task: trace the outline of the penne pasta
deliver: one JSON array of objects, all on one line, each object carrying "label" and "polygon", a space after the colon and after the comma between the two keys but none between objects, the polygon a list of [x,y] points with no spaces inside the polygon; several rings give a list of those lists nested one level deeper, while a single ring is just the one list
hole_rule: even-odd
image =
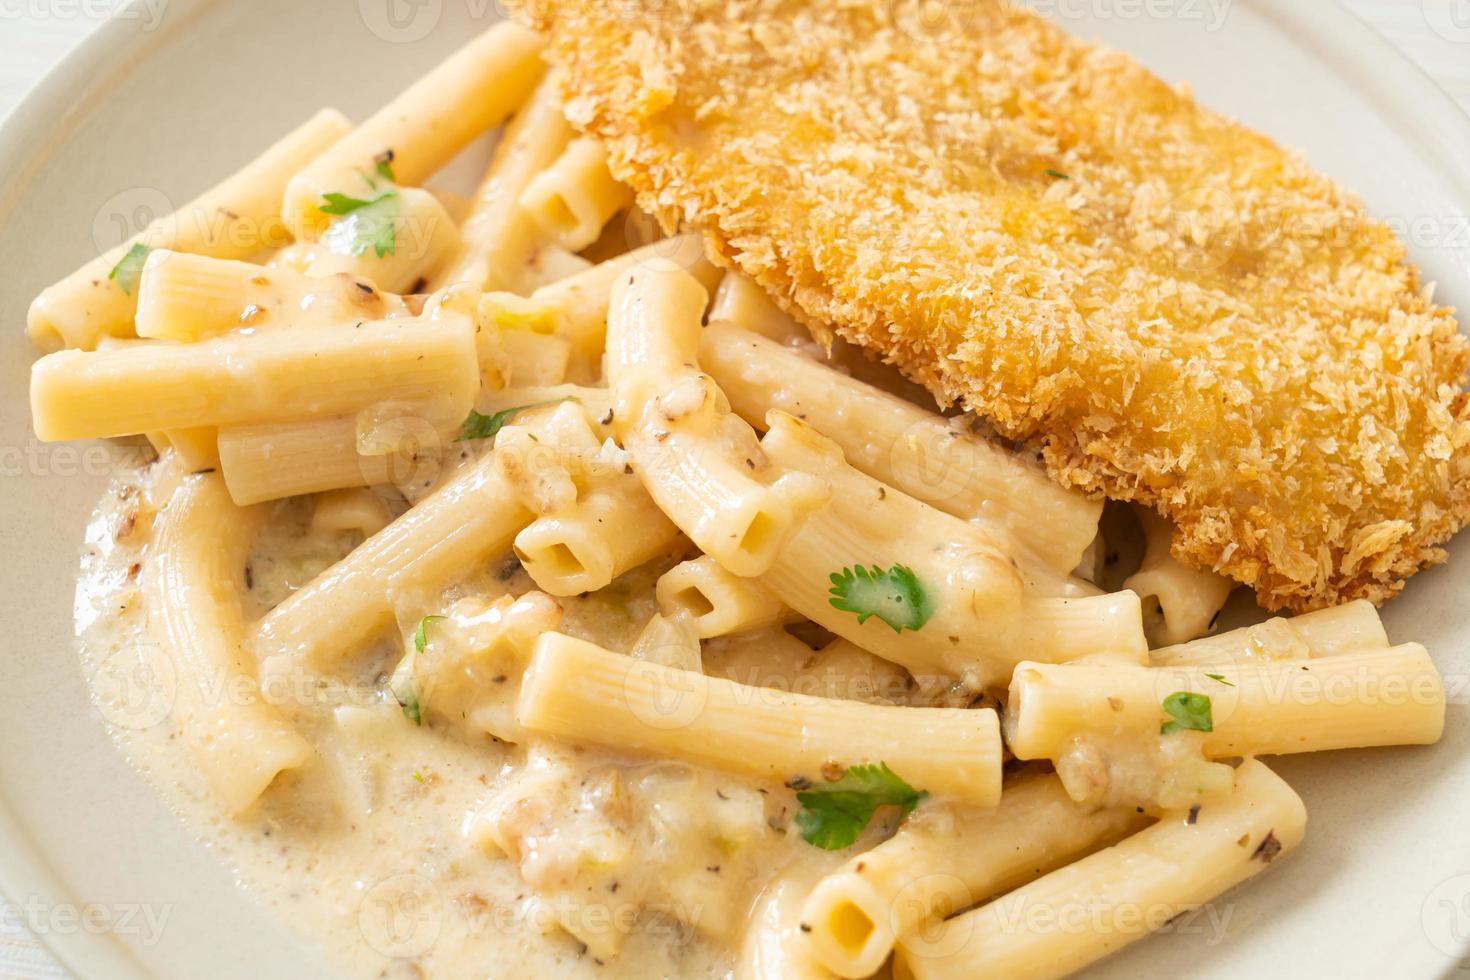
[{"label": "penne pasta", "polygon": [[[808,331],[776,305],[759,285],[740,273],[727,271],[720,280],[708,316],[709,324],[728,324],[743,331],[756,334],[784,347],[810,342],[812,338]],[[710,360],[710,370],[715,371],[718,356],[726,345],[720,342],[704,353]],[[765,410],[746,419],[754,425],[764,418]]]},{"label": "penne pasta", "polygon": [[1151,822],[1132,807],[1087,808],[1072,801],[1056,775],[1036,773],[1007,784],[996,809],[930,808],[906,822],[892,838],[854,857],[815,884],[801,906],[801,941],[813,959],[842,978],[870,977],[886,961],[901,937],[928,933],[945,918],[1114,843]]},{"label": "penne pasta", "polygon": [[1235,583],[1211,571],[1191,568],[1174,559],[1170,552],[1174,528],[1168,520],[1145,508],[1137,508],[1144,531],[1146,544],[1141,567],[1125,581],[1123,587],[1138,594],[1146,603],[1157,607],[1157,619],[1146,617],[1146,627],[1152,644],[1161,645],[1184,643],[1206,635],[1211,631]]},{"label": "penne pasta", "polygon": [[756,581],[735,576],[707,555],[676,566],[659,578],[655,590],[661,611],[667,616],[686,615],[701,639],[768,628],[792,621],[800,617]]},{"label": "penne pasta", "polygon": [[144,571],[143,584],[150,617],[155,623],[173,667],[172,715],[198,771],[232,815],[250,807],[281,771],[304,765],[312,755],[311,747],[259,693],[254,661],[246,644],[240,593],[253,537],[266,515],[261,508],[241,509],[233,505],[218,474],[184,476],[159,518],[155,550]]},{"label": "penne pasta", "polygon": [[392,320],[329,328],[221,337],[194,344],[162,343],[95,352],[64,351],[42,357],[32,368],[31,403],[37,436],[44,441],[120,436],[166,429],[247,424],[330,416],[375,405],[412,404],[427,418],[446,425],[463,418],[479,388],[473,322],[461,317],[437,322]]},{"label": "penne pasta", "polygon": [[[1005,679],[1014,665],[1027,658],[1064,661],[1105,654],[1142,665],[1147,653],[1137,598],[1132,593],[1068,598],[1036,592],[993,537],[980,527],[934,509],[847,466],[838,447],[796,419],[775,411],[760,450],[778,468],[821,475],[833,487],[830,501],[806,517],[784,542],[761,578],[762,584],[798,612],[869,651],[919,674],[940,673],[962,678],[975,690]],[[876,568],[879,574],[900,570],[905,587],[887,586],[900,604],[887,619],[835,603],[836,580],[859,589],[857,568]]]},{"label": "penne pasta", "polygon": [[821,965],[803,945],[799,916],[803,900],[818,878],[818,870],[797,863],[775,877],[755,902],[734,973],[735,980],[766,980],[771,977],[786,980],[832,980],[836,975]]},{"label": "penne pasta", "polygon": [[291,237],[280,223],[282,197],[290,177],[332,147],[351,130],[351,123],[336,110],[324,109],[239,172],[173,214],[157,220],[133,238],[99,256],[42,293],[31,306],[26,330],[33,343],[44,352],[68,347],[91,350],[106,336],[133,336],[138,295],[125,259],[138,268],[151,249],[166,249],[225,259],[245,259],[267,248],[285,246]]},{"label": "penne pasta", "polygon": [[[993,297],[1063,324],[1013,363],[976,356],[966,281],[929,282],[942,226],[908,228],[903,253],[879,264],[841,206],[926,191],[865,186],[876,159],[859,138],[836,148],[834,198],[804,216],[821,248],[808,256],[750,220],[783,200],[829,129],[871,130],[871,120],[807,103],[807,85],[836,63],[858,93],[924,128],[1006,145],[1005,116],[1057,108],[999,88],[996,119],[913,116],[893,81],[913,66],[904,15],[841,4],[841,21],[880,27],[854,62],[797,16],[782,34],[753,10],[686,5],[629,33],[619,17],[593,38],[568,34],[587,11],[553,5],[481,32],[358,126],[325,110],[224,183],[48,289],[30,308],[32,416],[38,440],[126,437],[138,460],[116,473],[88,525],[74,612],[96,704],[147,769],[156,766],[245,874],[293,895],[292,909],[370,973],[393,961],[420,975],[730,976],[738,980],[1041,980],[1084,968],[1252,877],[1303,839],[1302,801],[1255,756],[1437,742],[1446,727],[1447,687],[1423,646],[1391,646],[1376,609],[1361,601],[1214,634],[1233,584],[1174,547],[1173,523],[1122,499],[1105,510],[1085,458],[1150,477],[1114,495],[1160,494],[1177,520],[1248,538],[1301,579],[1381,573],[1412,522],[1377,519],[1346,556],[1297,551],[1250,493],[1217,514],[1192,513],[1179,473],[1197,447],[1140,461],[1118,457],[1119,413],[1080,413],[1060,439],[1041,439],[1059,387],[1088,382],[1131,411],[1159,398],[1129,372],[1057,375],[1054,355],[1082,343],[1108,290],[1069,290],[1097,268],[1013,279]],[[992,174],[1024,211],[1096,219],[1098,175],[1060,130]],[[671,49],[711,56],[732,36],[760,63],[792,43],[806,52],[773,106],[700,81],[701,62],[669,61]],[[788,159],[795,170],[711,199],[721,147],[699,136],[718,120],[774,111],[790,125],[735,154]],[[924,362],[957,362],[971,388],[1020,386],[1020,401],[983,419]],[[367,26],[385,43],[440,23],[423,12]],[[1194,399],[1207,406],[1240,394],[1206,370]],[[915,333],[913,289],[948,327]],[[857,293],[827,288],[856,262],[873,274]],[[984,31],[1022,29],[1030,20],[997,6]],[[614,49],[634,71],[591,84]],[[1301,477],[1245,467],[1234,482]],[[921,165],[966,166],[966,153],[944,151]],[[896,129],[878,142],[924,147]]]},{"label": "penne pasta", "polygon": [[896,708],[747,687],[734,682],[637,660],[555,632],[541,636],[523,682],[517,714],[526,729],[570,740],[591,742],[681,759],[767,780],[785,781],[797,776],[817,777],[825,768],[883,762],[919,788],[978,806],[992,806],[1000,797],[1000,740],[996,715],[989,709]]},{"label": "penne pasta", "polygon": [[433,193],[417,188],[403,188],[392,192],[392,197],[345,214],[325,228],[318,243],[302,247],[291,265],[313,278],[345,275],[365,280],[390,293],[418,293],[458,249],[460,240],[456,223]]},{"label": "penne pasta", "polygon": [[765,464],[750,428],[730,414],[715,384],[694,365],[707,294],[697,280],[673,264],[638,266],[614,284],[609,319],[607,371],[614,392],[613,427],[631,454],[649,495],[699,547],[736,575],[753,576],[765,572],[802,516],[827,495],[820,478],[777,472]]},{"label": "penne pasta", "polygon": [[614,284],[631,272],[663,262],[670,262],[686,270],[708,290],[718,282],[720,274],[705,256],[703,241],[698,235],[681,235],[638,248],[579,273],[537,289],[530,299],[556,311],[557,333],[571,342],[574,361],[581,369],[573,372],[574,380],[586,381],[599,377],[607,331],[610,299]]},{"label": "penne pasta", "polygon": [[523,503],[539,516],[515,537],[514,552],[539,588],[554,596],[578,595],[603,588],[625,572],[666,551],[679,535],[678,529],[658,510],[618,451],[610,451],[600,442],[583,405],[566,403],[540,409],[539,424],[503,428],[496,443],[497,464]]},{"label": "penne pasta", "polygon": [[1261,873],[1301,843],[1307,818],[1302,801],[1287,784],[1258,761],[1248,760],[1239,768],[1234,792],[1224,801],[1187,812],[1171,813],[1120,843],[1053,872],[982,907],[949,920],[922,939],[906,938],[896,955],[895,976],[901,980],[935,980],[1027,977],[1043,980],[1065,976],[1103,958]]},{"label": "penne pasta", "polygon": [[397,591],[441,587],[468,572],[476,563],[509,551],[514,537],[532,517],[517,502],[494,463],[493,454],[468,468],[273,609],[255,628],[254,643],[258,655],[270,670],[317,669],[343,657],[387,627],[392,621],[394,596]]},{"label": "penne pasta", "polygon": [[281,212],[297,240],[315,242],[326,231],[331,216],[320,209],[329,193],[360,195],[374,190],[378,164],[389,164],[395,184],[418,186],[440,169],[476,137],[505,121],[525,100],[544,72],[540,56],[543,40],[532,31],[507,20],[495,25],[450,57],[291,178],[285,189]]},{"label": "penne pasta", "polygon": [[521,210],[532,218],[546,237],[561,247],[574,252],[587,247],[597,240],[610,218],[633,203],[632,189],[617,182],[608,171],[605,151],[599,141],[579,136],[569,143],[557,160],[531,180],[517,198]]},{"label": "penne pasta", "polygon": [[1157,648],[1149,653],[1152,666],[1182,666],[1224,663],[1243,663],[1337,655],[1361,650],[1387,649],[1389,641],[1376,609],[1367,600],[1358,601],[1289,618],[1274,618],[1261,623],[1179,645]]},{"label": "penne pasta", "polygon": [[313,276],[287,268],[267,269],[253,263],[218,259],[160,249],[150,255],[144,267],[138,293],[137,332],[140,337],[191,343],[244,327],[259,330],[280,327],[322,326],[409,315],[402,298],[381,291],[373,283],[354,275]]},{"label": "penne pasta", "polygon": [[801,419],[838,443],[850,464],[886,484],[951,515],[1001,529],[1058,573],[1070,573],[1096,535],[1102,503],[1056,485],[1042,470],[961,429],[955,423],[823,365],[772,340],[715,320],[701,335],[700,360],[728,396],[735,411],[754,425],[762,426],[768,413],[777,409]]},{"label": "penne pasta", "polygon": [[488,291],[522,289],[525,268],[543,242],[543,236],[532,217],[521,209],[518,199],[529,183],[559,156],[573,133],[563,114],[559,76],[554,71],[547,74],[507,128],[461,228],[462,247],[443,273],[435,280],[434,288],[465,282]]},{"label": "penne pasta", "polygon": [[1173,667],[1022,663],[1015,668],[1007,711],[1008,744],[1018,759],[1059,758],[1077,736],[1131,734],[1153,737],[1172,719],[1162,703],[1178,691],[1207,697],[1211,704],[1210,727],[1201,729],[1202,750],[1209,759],[1407,744],[1431,744],[1439,739],[1444,725],[1445,697],[1442,679],[1424,648],[1416,643],[1396,647],[1303,660]]}]

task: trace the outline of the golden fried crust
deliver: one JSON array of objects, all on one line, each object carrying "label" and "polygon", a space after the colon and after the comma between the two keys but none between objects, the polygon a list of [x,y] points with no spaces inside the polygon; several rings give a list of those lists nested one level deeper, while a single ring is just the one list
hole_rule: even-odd
[{"label": "golden fried crust", "polygon": [[717,255],[763,284],[792,314],[878,352],[941,397],[987,416],[1003,434],[1040,446],[1055,477],[1090,491],[1152,503],[1177,523],[1176,556],[1254,586],[1264,606],[1309,609],[1358,597],[1384,601],[1418,568],[1444,559],[1439,545],[1470,517],[1465,345],[1449,310],[1429,302],[1397,239],[1349,194],[1268,139],[1203,108],[1117,51],[1082,43],[1037,17],[993,0],[955,5],[937,18],[904,0],[537,0],[528,17],[552,33],[552,56],[568,70],[568,110],[575,124],[607,141],[614,170],[665,223],[703,227]]}]

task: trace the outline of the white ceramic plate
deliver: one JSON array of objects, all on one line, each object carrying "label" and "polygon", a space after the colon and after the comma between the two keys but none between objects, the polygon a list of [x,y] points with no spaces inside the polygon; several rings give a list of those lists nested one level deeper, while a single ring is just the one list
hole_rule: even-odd
[{"label": "white ceramic plate", "polygon": [[[73,648],[71,602],[83,523],[105,481],[105,464],[78,446],[40,446],[31,437],[25,388],[33,355],[21,331],[31,296],[170,202],[180,203],[234,168],[321,104],[334,104],[359,118],[499,13],[491,0],[164,0],[133,4],[71,57],[0,127],[0,442],[0,620],[5,626],[4,710],[0,710],[0,884],[81,978],[314,978],[332,975],[312,950],[264,916],[236,887],[219,856],[194,843],[108,741],[104,720],[89,703]],[[1470,942],[1470,764],[1465,689],[1470,667],[1469,539],[1450,566],[1421,575],[1385,613],[1392,637],[1429,644],[1449,682],[1452,699],[1445,739],[1436,748],[1345,753],[1276,763],[1306,800],[1311,818],[1307,844],[1284,867],[1168,935],[1138,945],[1099,970],[1100,976],[1439,976],[1451,972]],[[1129,50],[1166,77],[1190,81],[1202,99],[1304,151],[1316,165],[1356,189],[1409,239],[1413,256],[1450,301],[1470,305],[1470,122],[1431,83],[1346,12],[1321,0],[1035,0],[1035,5],[1083,36],[1096,36]],[[65,909],[91,904],[104,908],[119,928],[99,935],[74,922]],[[138,905],[168,918],[153,942],[141,916],[120,920]],[[514,968],[485,964],[488,975],[515,975]]]}]

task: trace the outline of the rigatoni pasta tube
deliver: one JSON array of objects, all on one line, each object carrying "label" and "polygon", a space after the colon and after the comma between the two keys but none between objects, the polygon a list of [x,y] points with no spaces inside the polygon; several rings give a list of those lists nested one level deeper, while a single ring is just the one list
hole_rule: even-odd
[{"label": "rigatoni pasta tube", "polygon": [[92,349],[103,336],[133,336],[137,294],[127,277],[112,277],[120,261],[135,249],[163,248],[227,259],[245,259],[268,247],[281,247],[289,241],[284,225],[279,225],[282,195],[290,178],[352,130],[351,123],[336,110],[323,110],[238,173],[173,214],[156,221],[138,235],[95,259],[43,292],[30,307],[27,330],[33,344],[45,351],[66,347]]},{"label": "rigatoni pasta tube", "polygon": [[1075,736],[1133,733],[1155,737],[1171,718],[1162,707],[1165,699],[1180,691],[1210,698],[1212,730],[1202,732],[1203,752],[1210,759],[1406,744],[1431,744],[1439,739],[1444,725],[1445,695],[1440,676],[1424,647],[1412,643],[1387,649],[1306,660],[1176,667],[1022,663],[1015,668],[1007,711],[1008,745],[1019,759],[1059,758]]},{"label": "rigatoni pasta tube", "polygon": [[596,241],[610,218],[633,202],[633,191],[614,179],[608,170],[605,151],[601,143],[588,137],[580,137],[571,141],[553,164],[530,181],[519,197],[520,208],[532,217],[550,239],[562,247],[572,251],[582,250]]},{"label": "rigatoni pasta tube", "polygon": [[448,423],[464,418],[480,385],[472,321],[457,316],[437,321],[395,320],[248,335],[232,335],[192,344],[155,343],[94,352],[62,351],[44,357],[32,367],[31,404],[37,437],[45,441],[108,437],[195,426],[222,426],[328,416],[379,404],[410,403],[423,406],[423,416]]},{"label": "rigatoni pasta tube", "polygon": [[719,282],[720,272],[706,259],[702,235],[686,234],[659,241],[633,250],[578,274],[539,288],[531,296],[532,301],[554,307],[558,312],[556,331],[572,343],[574,356],[594,378],[599,371],[606,334],[610,297],[614,283],[632,270],[664,260],[685,269],[707,289],[712,289]]},{"label": "rigatoni pasta tube", "polygon": [[[763,288],[747,277],[735,272],[726,272],[720,281],[711,306],[708,318],[711,324],[726,323],[759,335],[785,347],[794,343],[812,340],[811,336],[804,327],[772,301]],[[765,416],[763,410],[749,419],[754,424]],[[711,371],[716,366],[712,360]]]},{"label": "rigatoni pasta tube", "polygon": [[144,569],[143,584],[150,617],[158,628],[174,673],[173,716],[196,767],[232,814],[245,810],[281,771],[302,765],[312,756],[309,744],[259,695],[253,659],[246,645],[240,596],[254,535],[266,516],[262,508],[239,509],[233,505],[218,474],[184,476],[158,520],[151,556]]},{"label": "rigatoni pasta tube", "polygon": [[549,72],[508,126],[473,201],[471,210],[461,227],[462,248],[435,283],[436,287],[464,281],[487,291],[519,289],[526,266],[545,237],[532,217],[519,208],[518,197],[530,182],[557,159],[573,134],[563,114],[560,81],[555,72]]},{"label": "rigatoni pasta tube", "polygon": [[1145,553],[1140,568],[1123,582],[1123,587],[1157,604],[1157,617],[1145,620],[1151,642],[1169,644],[1183,643],[1209,633],[1235,584],[1232,580],[1211,571],[1188,566],[1173,557],[1171,551],[1174,527],[1171,522],[1147,508],[1139,508],[1138,512],[1145,536]]},{"label": "rigatoni pasta tube", "polygon": [[466,469],[276,607],[256,626],[256,652],[262,657],[286,657],[267,669],[288,671],[293,665],[320,666],[331,653],[343,658],[392,622],[393,596],[402,589],[440,587],[471,570],[476,563],[509,550],[514,537],[532,517],[518,502],[489,456]]},{"label": "rigatoni pasta tube", "polygon": [[412,406],[401,406],[383,420],[383,451],[361,452],[361,421],[354,415],[280,423],[220,428],[217,441],[220,467],[233,498],[241,505],[327,491],[366,487],[393,487],[413,502],[423,498],[461,451],[452,444],[453,432],[441,430],[414,413]]},{"label": "rigatoni pasta tube", "polygon": [[373,173],[378,162],[390,160],[397,183],[418,186],[439,170],[476,137],[504,121],[523,103],[545,70],[539,56],[543,41],[539,35],[511,21],[498,23],[438,65],[319,158],[302,169],[286,186],[282,210],[287,224],[299,240],[314,241],[331,220],[320,208],[326,193],[359,194],[367,190],[361,173]]},{"label": "rigatoni pasta tube", "polygon": [[1103,503],[1056,484],[1039,467],[1028,464],[983,439],[960,430],[951,421],[823,365],[775,341],[712,319],[701,337],[700,363],[715,377],[737,413],[759,427],[770,410],[782,410],[805,421],[837,443],[852,466],[940,510],[965,519],[979,519],[1004,530],[1057,572],[1074,570],[1096,533]]},{"label": "rigatoni pasta tube", "polygon": [[835,975],[814,959],[803,941],[799,916],[803,900],[820,875],[820,868],[807,861],[797,860],[766,886],[753,905],[734,973],[735,980],[834,980]]},{"label": "rigatoni pasta tube", "polygon": [[[621,574],[666,550],[680,534],[671,521],[660,511],[616,451],[609,453],[600,442],[585,405],[565,403],[539,408],[525,423],[502,428],[495,447],[502,471],[521,494],[522,502],[540,515],[515,538],[514,550],[529,575],[545,592],[562,597],[600,590]],[[551,494],[542,487],[552,483],[563,489]]]},{"label": "rigatoni pasta tube", "polygon": [[218,445],[218,430],[212,427],[173,428],[164,433],[170,444],[191,472],[215,467],[219,464]]},{"label": "rigatoni pasta tube", "polygon": [[[416,293],[451,257],[460,245],[458,227],[436,195],[418,188],[401,188],[389,199],[335,219],[316,244],[302,248],[298,261],[302,272],[319,277],[343,274],[363,278],[391,293]],[[391,238],[379,244],[375,236],[386,229]],[[366,245],[365,236],[374,242]]]},{"label": "rigatoni pasta tube", "polygon": [[[982,528],[938,510],[862,474],[846,464],[838,447],[813,429],[782,412],[773,412],[761,450],[777,468],[821,475],[833,487],[829,501],[805,517],[789,534],[759,581],[793,609],[862,648],[917,673],[940,673],[964,677],[975,687],[1004,682],[1013,665],[1029,658],[1060,662],[1105,653],[1142,665],[1147,653],[1137,597],[1130,593],[1066,598],[1037,595],[995,539]],[[890,621],[833,605],[833,576],[850,575],[855,567],[904,568],[916,584],[911,604],[928,610],[923,621],[900,630]]]},{"label": "rigatoni pasta tube", "polygon": [[995,809],[931,807],[915,814],[888,840],[854,858],[815,885],[801,908],[802,941],[815,960],[843,978],[867,977],[880,969],[900,937],[1036,878],[1098,848],[1112,844],[1150,822],[1133,807],[1091,808],[1074,803],[1055,774],[1026,776],[1006,786]]},{"label": "rigatoni pasta tube", "polygon": [[1389,641],[1378,612],[1368,600],[1355,600],[1343,605],[1287,618],[1282,617],[1183,644],[1157,648],[1149,653],[1152,666],[1174,666],[1280,660],[1336,655],[1356,651],[1388,648]]},{"label": "rigatoni pasta tube", "polygon": [[911,934],[896,953],[895,976],[901,980],[1008,980],[1018,977],[1040,980],[1062,977],[1098,961],[1264,871],[1301,842],[1307,818],[1302,801],[1288,785],[1259,761],[1248,760],[1238,768],[1234,792],[1226,799],[1189,812],[1174,812],[1120,843],[1053,872],[981,907],[949,920],[922,939]]},{"label": "rigatoni pasta tube", "polygon": [[706,555],[677,565],[659,578],[655,590],[660,609],[667,616],[686,614],[700,639],[772,627],[800,617],[755,580],[735,576]]},{"label": "rigatoni pasta tube", "polygon": [[750,427],[733,415],[714,382],[697,368],[697,350],[707,295],[700,283],[680,268],[664,261],[631,267],[612,287],[606,364],[609,383],[614,393],[614,430],[633,457],[641,479],[654,501],[699,547],[735,574],[754,577],[767,569],[804,513],[826,496],[826,487],[818,476],[780,471],[766,464]]},{"label": "rigatoni pasta tube", "polygon": [[678,530],[658,509],[635,481],[633,485],[608,485],[582,495],[575,506],[539,518],[517,535],[513,549],[528,573],[541,589],[555,596],[579,595],[603,588],[621,574],[662,553],[678,536]]},{"label": "rigatoni pasta tube", "polygon": [[1000,798],[1001,754],[998,720],[992,710],[891,707],[756,688],[621,655],[558,633],[541,636],[523,682],[517,714],[523,727],[549,735],[694,762],[761,779],[783,781],[800,775],[816,780],[824,767],[884,763],[914,787],[979,806],[991,806]]},{"label": "rigatoni pasta tube", "polygon": [[241,328],[295,327],[381,319],[408,312],[401,297],[382,292],[374,283],[352,275],[312,276],[286,268],[269,268],[250,263],[158,249],[149,256],[140,282],[136,326],[139,337],[192,342]]}]

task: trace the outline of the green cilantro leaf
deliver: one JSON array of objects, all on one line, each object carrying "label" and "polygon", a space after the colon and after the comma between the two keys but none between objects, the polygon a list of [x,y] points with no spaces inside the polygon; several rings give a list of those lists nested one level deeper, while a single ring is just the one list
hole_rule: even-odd
[{"label": "green cilantro leaf", "polygon": [[328,227],[321,241],[332,253],[360,257],[370,249],[380,258],[394,253],[396,245],[396,221],[402,208],[397,191],[389,190],[368,201],[337,194],[328,194],[323,197],[327,203],[319,208],[326,213],[340,216]]},{"label": "green cilantro leaf", "polygon": [[902,807],[902,816],[907,817],[919,803],[928,796],[927,791],[914,789],[882,762],[875,765],[860,765],[849,768],[838,781],[798,793],[797,798],[803,808],[795,818],[804,840],[826,850],[837,850],[851,845],[869,822],[878,807],[888,805]]},{"label": "green cilantro leaf", "polygon": [[508,424],[519,413],[533,409],[575,400],[572,396],[563,398],[506,409],[491,415],[484,415],[472,409],[462,425],[461,430],[455,441],[468,441],[484,439],[493,439],[504,426]]},{"label": "green cilantro leaf", "polygon": [[427,627],[431,622],[444,620],[448,617],[441,615],[429,615],[421,618],[414,635],[414,644],[416,651],[420,653],[424,652],[428,642],[427,635]]},{"label": "green cilantro leaf", "polygon": [[1227,680],[1222,674],[1214,673],[1205,673],[1204,676],[1219,683],[1232,687],[1236,687],[1233,683]]},{"label": "green cilantro leaf", "polygon": [[1053,168],[1047,168],[1044,172],[1049,176],[1058,179],[1065,180],[1069,180],[1071,179],[1069,175]]},{"label": "green cilantro leaf", "polygon": [[131,296],[136,289],[142,274],[144,265],[152,249],[140,243],[135,243],[113,268],[108,275],[108,281],[115,281],[125,294]]},{"label": "green cilantro leaf", "polygon": [[326,214],[336,216],[345,216],[377,202],[380,198],[368,199],[355,198],[336,192],[323,195],[324,204],[318,205],[318,210]]},{"label": "green cilantro leaf", "polygon": [[421,707],[415,692],[409,688],[398,697],[401,709],[405,717],[417,726],[422,726],[422,716]]},{"label": "green cilantro leaf", "polygon": [[392,165],[395,159],[395,152],[389,149],[375,158],[375,173],[381,178],[391,183],[396,183],[396,179]]},{"label": "green cilantro leaf", "polygon": [[837,609],[858,614],[859,625],[865,623],[869,617],[876,616],[897,632],[921,629],[934,614],[932,603],[923,587],[911,569],[897,564],[885,571],[877,566],[868,569],[860,565],[831,574],[830,604]]},{"label": "green cilantro leaf", "polygon": [[[389,681],[389,689],[402,710],[405,717],[416,725],[422,725],[422,710],[414,678],[414,665],[416,654],[411,652],[405,654],[396,667]],[[419,624],[414,636],[414,645],[420,653],[427,644],[426,628],[429,620],[442,617],[425,617]]]},{"label": "green cilantro leaf", "polygon": [[1205,732],[1213,732],[1212,708],[1211,699],[1207,696],[1190,692],[1175,692],[1162,701],[1163,710],[1174,719],[1161,725],[1161,735],[1180,730],[1191,730]]}]

